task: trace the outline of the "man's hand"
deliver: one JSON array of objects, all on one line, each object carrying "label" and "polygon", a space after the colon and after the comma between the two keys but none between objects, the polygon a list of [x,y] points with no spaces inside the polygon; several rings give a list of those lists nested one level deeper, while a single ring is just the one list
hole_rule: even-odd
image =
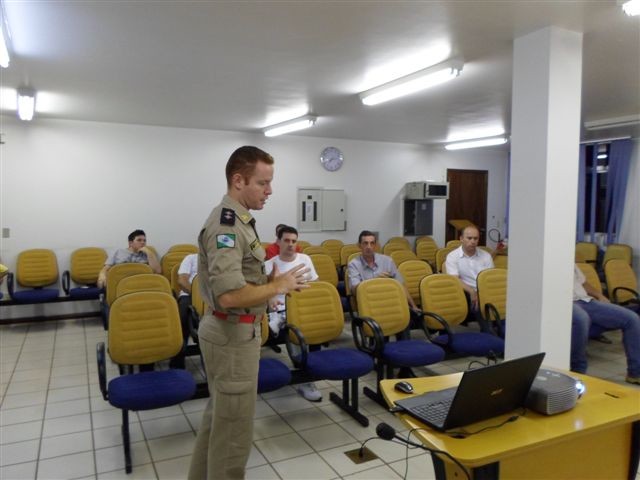
[{"label": "man's hand", "polygon": [[471,293],[470,291],[470,301],[472,310],[474,310],[474,311],[478,309],[478,299],[477,292],[474,290],[473,289]]},{"label": "man's hand", "polygon": [[269,278],[271,282],[274,282],[278,294],[286,295],[293,290],[299,291],[300,289],[309,287],[306,280],[306,276],[309,271],[302,263],[283,274],[280,274],[276,265],[274,264],[273,269]]},{"label": "man's hand", "polygon": [[380,272],[377,276],[379,278],[392,278],[391,272],[387,271],[382,271],[384,272]]}]

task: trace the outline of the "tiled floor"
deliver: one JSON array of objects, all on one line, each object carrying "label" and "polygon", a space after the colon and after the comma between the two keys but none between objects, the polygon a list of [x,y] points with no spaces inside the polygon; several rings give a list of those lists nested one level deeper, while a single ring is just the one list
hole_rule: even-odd
[{"label": "tiled floor", "polygon": [[[95,344],[106,339],[99,319],[86,319],[0,327],[0,393],[2,400],[0,408],[0,479],[185,479],[195,436],[206,400],[193,400],[174,407],[130,414],[134,469],[132,474],[125,476],[120,426],[121,414],[102,399],[98,386],[95,351]],[[366,445],[380,458],[359,465],[353,464],[343,452],[360,447],[362,441],[375,436],[375,427],[380,421],[388,422],[400,431],[406,430],[392,415],[366,397],[361,397],[361,410],[371,421],[369,428],[363,428],[328,400],[329,392],[340,387],[336,382],[318,382],[324,394],[321,403],[310,403],[303,399],[290,387],[261,396],[256,409],[254,447],[248,464],[247,479],[334,479],[341,478],[384,479],[434,479],[430,456],[397,444],[380,440],[371,441]],[[590,374],[623,383],[625,361],[619,334],[611,332],[612,345],[590,344]],[[449,373],[464,370],[470,359],[446,361],[431,369],[431,373]],[[190,361],[189,369],[201,377],[198,363]],[[370,375],[363,382],[374,388],[375,378]],[[346,329],[342,341],[350,344],[350,331]],[[108,373],[110,379],[118,371],[112,367]],[[418,369],[417,374],[429,372]],[[277,355],[269,350],[266,355]]]}]

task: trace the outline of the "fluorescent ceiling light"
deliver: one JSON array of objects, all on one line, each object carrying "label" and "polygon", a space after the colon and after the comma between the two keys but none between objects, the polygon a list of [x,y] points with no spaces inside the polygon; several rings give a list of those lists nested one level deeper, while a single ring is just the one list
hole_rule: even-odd
[{"label": "fluorescent ceiling light", "polygon": [[618,117],[613,118],[591,121],[585,122],[584,127],[588,130],[598,130],[621,127],[634,125],[640,123],[640,115],[632,115],[628,116]]},{"label": "fluorescent ceiling light", "polygon": [[35,108],[35,90],[26,88],[22,88],[17,90],[18,102],[18,115],[21,120],[26,121],[30,121],[33,119]]},{"label": "fluorescent ceiling light", "polygon": [[460,142],[452,143],[445,145],[445,149],[450,150],[455,150],[489,146],[499,145],[503,144],[507,142],[507,136],[500,136],[498,137],[494,137],[477,139],[464,141]]},{"label": "fluorescent ceiling light", "polygon": [[625,13],[630,16],[635,16],[640,15],[640,0],[629,0],[627,1],[622,3],[622,8]]},{"label": "fluorescent ceiling light", "polygon": [[272,137],[304,129],[313,126],[317,120],[317,116],[311,115],[305,115],[305,116],[297,118],[284,122],[264,128],[264,135],[268,137]]},{"label": "fluorescent ceiling light", "polygon": [[604,159],[608,158],[608,155],[606,153],[602,153],[597,155],[597,159]]},{"label": "fluorescent ceiling light", "polygon": [[454,59],[435,65],[389,82],[361,93],[359,95],[364,105],[374,105],[417,92],[422,90],[445,82],[458,76],[463,68],[463,61],[460,59]]}]

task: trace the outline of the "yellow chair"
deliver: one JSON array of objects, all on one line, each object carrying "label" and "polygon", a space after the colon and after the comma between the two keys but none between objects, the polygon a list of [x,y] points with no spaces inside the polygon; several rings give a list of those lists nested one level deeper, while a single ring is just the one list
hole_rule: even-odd
[{"label": "yellow chair", "polygon": [[[456,328],[466,319],[468,312],[467,302],[461,283],[457,277],[444,274],[435,274],[423,278],[420,284],[420,289],[425,332],[433,342],[454,354],[470,355],[491,358],[502,355],[504,351],[504,340],[493,334],[481,332],[457,332]],[[437,334],[432,336],[430,332],[436,330]]]},{"label": "yellow chair", "polygon": [[328,380],[342,380],[342,397],[334,392],[330,392],[330,400],[364,426],[368,426],[369,419],[358,411],[358,378],[373,370],[373,362],[369,355],[352,348],[330,348],[311,351],[308,346],[319,346],[340,339],[344,328],[344,317],[341,303],[336,287],[326,282],[319,281],[311,283],[307,289],[291,292],[286,301],[287,319],[287,348],[291,361],[297,369],[297,376],[301,381]]},{"label": "yellow chair", "polygon": [[505,333],[507,290],[507,270],[499,268],[493,268],[481,271],[477,278],[477,289],[479,310],[484,320],[500,337],[505,338]]},{"label": "yellow chair", "polygon": [[587,242],[576,242],[575,253],[577,263],[588,263],[595,264],[597,263],[598,247],[595,243]]},{"label": "yellow chair", "polygon": [[575,263],[585,276],[586,281],[595,289],[600,293],[603,293],[602,284],[599,277],[597,272],[593,264],[582,262]]},{"label": "yellow chair", "polygon": [[310,242],[302,240],[298,240],[297,243],[297,245],[300,250],[300,251],[304,251],[305,248],[312,246],[312,245]]},{"label": "yellow chair", "polygon": [[625,260],[619,259],[611,259],[605,263],[604,268],[607,287],[610,299],[615,303],[621,305],[640,304],[640,297],[638,290],[637,278],[631,267]]},{"label": "yellow chair", "polygon": [[604,253],[603,264],[604,266],[609,260],[616,259],[620,259],[624,261],[630,265],[632,265],[633,254],[633,250],[629,245],[623,244],[609,244],[606,249]]},{"label": "yellow chair", "polygon": [[30,249],[19,252],[16,263],[15,283],[19,286],[30,289],[17,291],[14,286],[14,273],[10,272],[7,276],[7,282],[8,292],[11,299],[18,303],[39,303],[53,301],[59,297],[59,290],[56,288],[43,288],[58,282],[59,275],[56,256],[52,249]]},{"label": "yellow chair", "polygon": [[395,236],[396,237],[391,237],[387,240],[387,244],[392,243],[400,243],[404,245],[410,250],[412,250],[411,245],[411,244],[407,238],[403,237]]},{"label": "yellow chair", "polygon": [[178,282],[178,278],[179,276],[178,271],[180,267],[180,264],[175,264],[171,270],[170,281],[171,289],[175,297],[178,298],[179,294],[180,294],[181,290],[180,286]]},{"label": "yellow chair", "polygon": [[494,266],[497,268],[507,269],[508,267],[508,255],[500,254],[499,254],[494,257],[493,262],[494,260]]},{"label": "yellow chair", "polygon": [[186,251],[172,251],[174,252],[169,252],[162,257],[161,262],[161,267],[162,275],[170,281],[171,275],[171,271],[174,265],[178,264],[179,265],[187,255],[191,254]]},{"label": "yellow chair", "polygon": [[390,256],[395,264],[397,267],[404,262],[410,260],[418,260],[417,256],[410,250],[397,250],[392,252],[391,252]]},{"label": "yellow chair", "polygon": [[449,253],[457,248],[456,246],[451,246],[447,247],[441,248],[436,251],[436,272],[441,273],[444,271],[444,265],[446,261],[446,258]]},{"label": "yellow chair", "polygon": [[124,295],[136,292],[153,291],[157,291],[173,295],[173,293],[169,281],[164,276],[150,273],[129,276],[122,279],[118,283],[116,289],[116,299]]},{"label": "yellow chair", "polygon": [[159,262],[161,260],[161,256],[158,253],[157,249],[154,247],[150,245],[147,245],[147,248],[152,251],[151,252],[155,254],[155,255]]},{"label": "yellow chair", "polygon": [[141,274],[152,274],[153,271],[149,265],[140,263],[123,263],[111,266],[107,272],[106,282],[104,292],[101,296],[101,313],[104,330],[108,329],[109,310],[116,298],[117,288],[118,283],[124,278],[134,275]]},{"label": "yellow chair", "polygon": [[427,262],[420,260],[408,260],[398,265],[398,272],[402,275],[406,287],[415,304],[419,307],[421,306],[421,302],[419,286],[421,279],[427,276],[433,274],[432,268]]},{"label": "yellow chair", "polygon": [[392,252],[404,250],[407,251],[411,251],[410,246],[409,248],[408,243],[396,242],[392,242],[390,243],[386,243],[383,248],[383,254],[389,256],[390,256]]},{"label": "yellow chair", "polygon": [[177,244],[170,246],[167,252],[167,253],[178,252],[185,252],[189,254],[196,253],[198,253],[199,249],[197,245],[193,244]]},{"label": "yellow chair", "polygon": [[416,246],[420,243],[425,242],[432,243],[436,243],[434,239],[429,235],[425,235],[421,236],[417,236],[415,242]]},{"label": "yellow chair", "polygon": [[451,240],[446,243],[445,247],[451,247],[456,248],[460,246],[461,245],[461,241],[459,240]]},{"label": "yellow chair", "polygon": [[314,245],[307,247],[303,250],[303,253],[310,256],[310,255],[317,254],[322,254],[330,256],[328,249],[322,246],[312,246]]},{"label": "yellow chair", "polygon": [[122,374],[107,383],[105,345],[103,341],[97,344],[97,354],[99,385],[103,398],[115,407],[122,410],[122,432],[126,472],[130,473],[132,469],[128,412],[168,407],[192,398],[196,390],[196,384],[190,372],[182,369],[159,370],[133,373],[133,366],[154,363],[174,357],[181,349],[183,344],[178,308],[172,295],[160,292],[138,292],[122,296],[115,300],[110,310],[110,325],[108,341],[110,359],[120,366]]},{"label": "yellow chair", "polygon": [[[382,379],[394,377],[394,368],[408,370],[413,367],[424,366],[440,362],[444,357],[444,351],[439,347],[424,340],[411,340],[407,333],[410,321],[410,314],[404,288],[398,281],[388,278],[374,278],[360,283],[356,291],[358,307],[358,314],[352,318],[352,327],[354,339],[359,349],[371,355],[374,359],[377,376],[377,391],[365,387],[364,392],[367,396],[382,405],[386,405],[379,386]],[[396,336],[397,341],[391,341],[391,336]]]},{"label": "yellow chair", "polygon": [[349,256],[355,253],[362,253],[358,244],[344,244],[340,251],[340,265],[344,267],[348,264]]},{"label": "yellow chair", "polygon": [[435,241],[430,237],[422,237],[422,239],[416,242],[416,248],[415,252],[417,257],[421,260],[426,261],[435,269],[436,263],[436,253],[439,247]]},{"label": "yellow chair", "polygon": [[337,288],[338,284],[338,276],[334,261],[330,256],[322,254],[312,254],[310,257],[320,281],[328,282]]},{"label": "yellow chair", "polygon": [[[103,290],[97,286],[98,277],[107,259],[107,254],[104,249],[96,247],[85,247],[73,251],[70,260],[70,269],[63,272],[62,279],[62,285],[65,292],[70,298],[79,300],[84,299],[98,299]],[[74,282],[78,287],[71,288],[71,282]]]},{"label": "yellow chair", "polygon": [[321,244],[322,247],[326,248],[330,256],[334,262],[336,268],[340,267],[340,253],[341,249],[344,245],[343,241],[336,239],[326,239]]}]

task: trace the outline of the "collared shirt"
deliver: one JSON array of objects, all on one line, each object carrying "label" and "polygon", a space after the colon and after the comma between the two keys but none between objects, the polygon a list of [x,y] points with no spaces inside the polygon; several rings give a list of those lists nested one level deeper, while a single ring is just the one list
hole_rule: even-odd
[{"label": "collared shirt", "polygon": [[349,285],[352,290],[362,281],[378,277],[383,272],[389,272],[389,278],[397,279],[400,283],[404,283],[403,277],[397,270],[396,266],[391,257],[382,254],[374,253],[374,262],[372,267],[368,264],[362,255],[355,258],[348,264]]},{"label": "collared shirt", "polygon": [[577,301],[580,300],[586,302],[590,302],[592,299],[592,297],[588,295],[583,285],[586,281],[586,277],[577,265],[574,265],[574,278],[573,297],[573,301]]},{"label": "collared shirt", "polygon": [[264,260],[265,254],[254,226],[255,221],[247,209],[229,196],[225,194],[220,205],[214,208],[204,225],[198,237],[199,249],[198,269],[201,293],[207,304],[217,311],[239,315],[244,314],[262,315],[266,309],[266,303],[249,308],[235,308],[227,310],[221,307],[217,301],[218,297],[226,292],[240,289],[249,284],[259,285],[266,284],[268,280],[264,270]]},{"label": "collared shirt", "polygon": [[458,276],[465,284],[470,286],[474,289],[477,289],[477,277],[480,272],[486,269],[494,268],[493,260],[490,254],[481,248],[477,248],[475,254],[471,256],[465,255],[462,245],[448,254],[446,258],[446,262],[445,266],[447,274]]}]

